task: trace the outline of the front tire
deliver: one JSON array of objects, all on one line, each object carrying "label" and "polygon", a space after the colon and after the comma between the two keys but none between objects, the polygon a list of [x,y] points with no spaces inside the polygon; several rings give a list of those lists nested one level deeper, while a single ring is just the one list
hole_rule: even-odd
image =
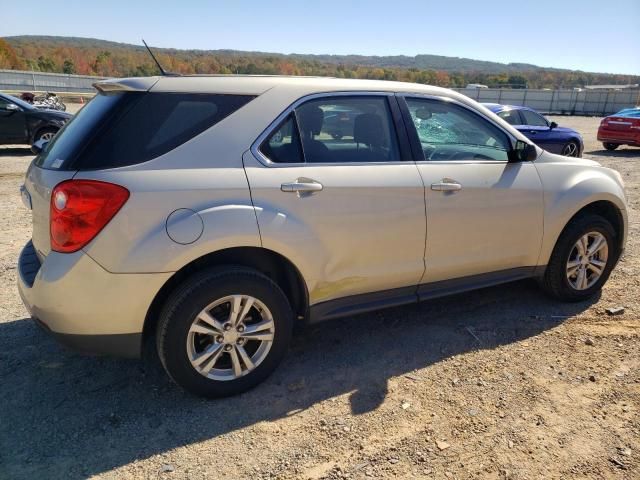
[{"label": "front tire", "polygon": [[542,287],[550,295],[563,301],[574,302],[583,301],[597,294],[607,280],[617,260],[618,250],[615,241],[615,231],[609,221],[599,215],[587,214],[578,217],[570,222],[560,236],[554,249],[542,280]]},{"label": "front tire", "polygon": [[277,284],[257,271],[241,267],[228,267],[204,271],[191,277],[170,296],[160,316],[156,340],[159,357],[168,375],[178,384],[192,393],[209,398],[230,396],[243,392],[257,385],[273,372],[286,354],[293,328],[293,314],[287,298]]},{"label": "front tire", "polygon": [[33,143],[38,142],[36,141],[42,140],[48,142],[52,140],[53,138],[57,133],[59,129],[51,127],[46,127],[37,132],[37,133],[34,138]]},{"label": "front tire", "polygon": [[609,151],[613,151],[617,149],[619,146],[619,144],[604,142],[603,145],[605,149]]}]

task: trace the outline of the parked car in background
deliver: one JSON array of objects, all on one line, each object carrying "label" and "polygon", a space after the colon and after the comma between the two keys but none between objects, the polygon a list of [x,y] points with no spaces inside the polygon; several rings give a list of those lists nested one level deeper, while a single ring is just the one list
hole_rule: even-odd
[{"label": "parked car in background", "polygon": [[50,141],[54,136],[73,116],[69,113],[53,110],[46,110],[40,109],[16,97],[0,93],[0,144],[32,144],[39,140]]},{"label": "parked car in background", "polygon": [[602,142],[605,149],[612,151],[621,145],[640,146],[640,107],[624,109],[617,113],[606,117],[601,121],[598,131],[597,139]]},{"label": "parked car in background", "polygon": [[[170,378],[190,391],[210,398],[243,392],[265,379],[284,358],[294,327],[526,278],[536,278],[548,294],[562,301],[582,301],[598,294],[624,249],[629,224],[621,175],[592,161],[554,155],[543,150],[467,96],[445,89],[401,82],[267,76],[174,76],[107,80],[96,84],[98,93],[30,164],[22,190],[24,204],[32,210],[33,234],[20,255],[17,274],[20,294],[34,320],[62,342],[86,352],[139,356],[143,345],[155,347]],[[325,118],[335,118],[336,112],[346,120],[342,139],[324,132]]]},{"label": "parked car in background", "polygon": [[566,127],[561,127],[555,122],[551,122],[542,115],[531,108],[519,106],[505,105],[490,103],[482,104],[513,126],[541,147],[550,152],[573,157],[581,157],[584,146],[582,136],[576,131]]}]

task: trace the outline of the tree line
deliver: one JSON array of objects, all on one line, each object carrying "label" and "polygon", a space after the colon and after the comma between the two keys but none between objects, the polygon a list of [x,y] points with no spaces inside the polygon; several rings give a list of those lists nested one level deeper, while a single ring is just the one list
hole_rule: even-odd
[{"label": "tree line", "polygon": [[[464,70],[452,71],[424,68],[366,65],[354,63],[339,63],[319,60],[301,55],[264,54],[259,52],[208,51],[163,49],[156,52],[159,60],[166,70],[182,74],[271,74],[321,76],[345,78],[374,79],[402,81],[449,87],[463,87],[470,83],[478,83],[493,87],[518,88],[570,88],[593,84],[624,84],[630,82],[639,83],[640,77],[543,68],[526,65],[519,72],[498,72],[474,71],[468,59]],[[67,42],[38,40],[38,37],[16,37],[10,41],[0,38],[0,68],[113,77],[146,76],[158,74],[157,68],[145,50],[137,46],[98,41],[84,42],[80,39],[71,39]]]}]

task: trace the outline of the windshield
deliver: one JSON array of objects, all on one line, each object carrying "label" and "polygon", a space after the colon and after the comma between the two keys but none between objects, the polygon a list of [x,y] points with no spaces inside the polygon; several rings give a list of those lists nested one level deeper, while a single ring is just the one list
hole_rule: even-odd
[{"label": "windshield", "polygon": [[36,108],[32,106],[32,105],[18,98],[11,95],[4,94],[0,96],[10,102],[15,104],[19,106],[25,110],[32,110]]}]

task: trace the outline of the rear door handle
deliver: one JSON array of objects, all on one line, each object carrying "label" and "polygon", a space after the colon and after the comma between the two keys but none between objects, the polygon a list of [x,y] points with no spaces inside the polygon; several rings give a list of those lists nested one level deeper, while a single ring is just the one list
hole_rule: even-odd
[{"label": "rear door handle", "polygon": [[443,179],[439,182],[431,184],[431,189],[435,191],[458,191],[462,189],[462,185],[454,180],[450,179]]},{"label": "rear door handle", "polygon": [[299,178],[292,182],[286,183],[281,184],[281,191],[285,192],[306,193],[318,192],[323,190],[323,185],[315,180],[304,178]]}]

